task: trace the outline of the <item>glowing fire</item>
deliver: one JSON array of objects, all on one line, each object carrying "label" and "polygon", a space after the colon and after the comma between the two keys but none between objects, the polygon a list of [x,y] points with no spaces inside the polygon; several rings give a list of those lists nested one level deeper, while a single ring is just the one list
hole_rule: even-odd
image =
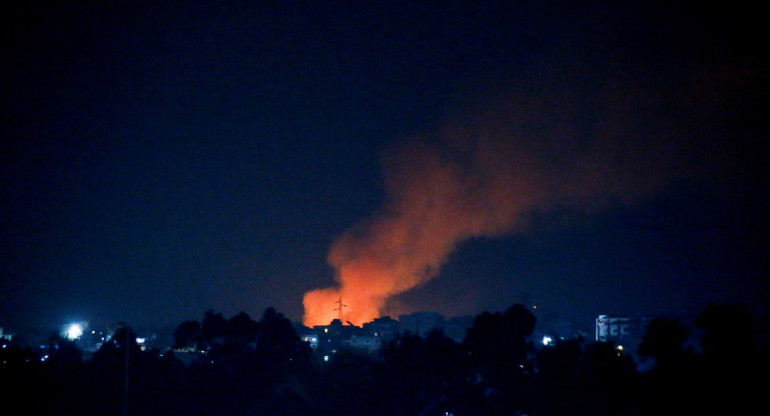
[{"label": "glowing fire", "polygon": [[[335,269],[338,286],[310,291],[304,297],[305,315],[304,322],[306,326],[325,325],[336,318],[335,301],[342,297],[348,306],[344,312],[344,320],[359,325],[378,317],[388,298],[411,289],[435,277],[458,242],[473,236],[498,234],[508,229],[516,222],[520,212],[516,200],[501,192],[505,188],[498,182],[480,183],[475,176],[467,177],[463,167],[450,163],[438,153],[419,148],[403,149],[396,155],[397,172],[389,176],[388,189],[391,200],[378,214],[356,225],[341,235],[332,245],[327,260]],[[488,203],[487,198],[492,198],[494,204]]]},{"label": "glowing fire", "polygon": [[356,296],[348,291],[344,292],[340,290],[332,288],[325,288],[316,290],[306,293],[304,300],[305,312],[305,317],[304,324],[311,327],[317,325],[327,325],[334,319],[339,319],[339,300],[344,298],[344,305],[342,313],[343,317],[343,324],[350,322],[357,326],[370,321],[379,316],[379,307],[381,302],[363,297]]},{"label": "glowing fire", "polygon": [[[601,209],[609,202],[632,202],[657,190],[673,176],[699,171],[699,164],[710,166],[710,159],[688,158],[660,158],[659,154],[672,155],[691,146],[690,142],[672,137],[664,123],[653,135],[646,123],[654,117],[623,109],[637,108],[623,89],[612,83],[583,100],[584,90],[577,94],[565,84],[531,94],[532,87],[523,82],[517,95],[514,88],[499,96],[490,97],[489,106],[481,104],[441,128],[429,137],[421,137],[383,153],[386,200],[384,205],[368,219],[356,224],[337,238],[330,249],[327,261],[336,270],[334,286],[310,291],[304,296],[305,326],[326,325],[339,316],[334,302],[345,299],[344,320],[359,325],[378,317],[388,299],[424,283],[436,276],[458,243],[473,237],[494,237],[521,230],[532,213],[567,206],[583,211]],[[590,126],[577,121],[587,105],[607,111]]]}]

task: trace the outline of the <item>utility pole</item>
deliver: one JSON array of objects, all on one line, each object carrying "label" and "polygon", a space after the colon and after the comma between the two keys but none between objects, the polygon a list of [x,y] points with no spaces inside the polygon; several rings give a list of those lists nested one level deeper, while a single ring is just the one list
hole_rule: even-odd
[{"label": "utility pole", "polygon": [[349,306],[342,303],[342,301],[341,296],[335,303],[339,305],[336,309],[332,309],[339,312],[339,319],[341,323],[344,323],[343,316],[343,308]]},{"label": "utility pole", "polygon": [[123,415],[126,416],[128,415],[128,402],[129,380],[129,361],[130,339],[130,328],[124,324],[125,336],[125,371],[124,390],[124,394]]}]

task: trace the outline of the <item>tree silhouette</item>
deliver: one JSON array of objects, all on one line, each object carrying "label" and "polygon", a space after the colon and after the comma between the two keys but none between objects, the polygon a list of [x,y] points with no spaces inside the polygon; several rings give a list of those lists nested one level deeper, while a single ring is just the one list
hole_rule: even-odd
[{"label": "tree silhouette", "polygon": [[544,414],[568,414],[567,409],[575,409],[575,403],[582,403],[585,399],[582,390],[576,387],[581,386],[581,375],[580,368],[583,358],[584,339],[577,338],[568,340],[557,340],[555,344],[540,349],[536,356],[536,363],[538,370],[537,376],[533,379],[532,394],[527,405],[537,413]]},{"label": "tree silhouette", "polygon": [[472,358],[473,362],[489,370],[494,370],[502,366],[507,370],[511,367],[517,369],[513,372],[521,372],[527,362],[527,357],[533,350],[533,345],[529,339],[535,327],[536,319],[532,313],[522,305],[516,303],[503,313],[494,313],[484,312],[475,318],[472,327],[467,330],[463,345]]},{"label": "tree silhouette", "polygon": [[712,302],[707,305],[706,309],[697,316],[695,326],[704,331],[701,341],[704,359],[710,364],[724,370],[734,369],[742,366],[735,364],[747,364],[756,351],[757,340],[752,330],[753,319],[749,314],[745,304],[741,303],[733,304],[717,304]]},{"label": "tree silhouette", "polygon": [[103,343],[93,356],[91,361],[94,380],[99,380],[92,385],[97,399],[94,404],[94,412],[102,414],[114,414],[121,411],[126,402],[127,393],[136,389],[137,381],[142,379],[140,374],[148,371],[149,364],[142,360],[142,351],[136,341],[137,335],[129,326],[122,324],[108,340]]},{"label": "tree silhouette", "polygon": [[221,344],[225,341],[225,337],[227,332],[227,321],[221,313],[215,313],[211,310],[207,310],[203,319],[201,327],[202,335],[202,340],[205,344],[205,346],[209,348],[217,344]]},{"label": "tree silhouette", "polygon": [[686,367],[694,358],[694,353],[689,349],[685,349],[685,343],[689,336],[689,331],[675,319],[659,318],[655,318],[648,325],[644,336],[638,350],[638,354],[644,358],[650,358],[654,360],[657,371],[670,373],[679,369]]},{"label": "tree silhouette", "polygon": [[524,388],[532,368],[527,356],[535,350],[530,338],[537,320],[529,309],[520,304],[515,304],[502,313],[494,313],[484,312],[475,318],[472,327],[467,330],[462,346],[468,355],[469,367],[474,373],[470,376],[476,378],[474,385],[479,401],[489,405],[481,410],[486,414],[509,414],[520,410],[526,398]]},{"label": "tree silhouette", "polygon": [[643,376],[644,390],[648,392],[648,397],[640,405],[642,411],[646,414],[659,414],[663,412],[689,413],[693,411],[693,406],[701,392],[697,386],[699,382],[697,363],[697,357],[691,349],[684,347],[690,332],[676,320],[667,318],[655,318],[649,323],[638,350],[639,356],[645,359],[652,359],[654,363],[654,369]]},{"label": "tree silhouette", "polygon": [[92,358],[92,362],[98,365],[108,366],[115,369],[121,369],[125,366],[126,354],[127,349],[130,356],[139,356],[141,349],[136,341],[137,335],[129,326],[121,325],[113,334],[110,338],[101,345]]},{"label": "tree silhouette", "polygon": [[704,311],[696,317],[696,327],[704,331],[701,341],[703,352],[703,365],[699,380],[699,385],[705,406],[711,411],[749,412],[755,406],[760,405],[759,398],[765,394],[755,381],[767,375],[759,372],[761,368],[757,349],[758,341],[752,330],[753,318],[743,303],[732,304],[723,304],[709,303]]},{"label": "tree silhouette", "polygon": [[82,350],[79,349],[76,343],[63,337],[58,332],[54,332],[49,338],[48,343],[48,353],[50,362],[60,364],[74,364],[82,362]]},{"label": "tree silhouette", "polygon": [[275,375],[289,372],[304,371],[309,370],[311,366],[311,352],[308,345],[302,341],[292,326],[291,321],[278,312],[273,307],[266,309],[259,323],[259,327],[256,351],[263,361],[266,371]]},{"label": "tree silhouette", "polygon": [[226,343],[239,346],[241,348],[247,348],[250,344],[253,349],[260,330],[260,325],[247,314],[242,311],[240,313],[234,316],[227,321],[225,332],[226,338]]},{"label": "tree silhouette", "polygon": [[177,349],[188,348],[198,348],[198,342],[202,340],[203,333],[201,323],[197,321],[187,320],[178,325],[173,334],[175,342],[174,343],[173,348]]}]

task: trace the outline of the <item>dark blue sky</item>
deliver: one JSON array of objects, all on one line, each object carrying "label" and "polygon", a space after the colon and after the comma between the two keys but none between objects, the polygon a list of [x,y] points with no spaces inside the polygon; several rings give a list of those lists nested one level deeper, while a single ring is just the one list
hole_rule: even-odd
[{"label": "dark blue sky", "polygon": [[[435,309],[449,316],[504,309],[516,302],[539,305],[539,313],[584,322],[599,314],[693,314],[709,302],[746,301],[763,308],[768,300],[767,230],[759,224],[767,209],[762,143],[766,140],[767,52],[758,39],[760,24],[756,10],[648,2],[562,4],[558,2],[332,2],[182,2],[178,5],[117,1],[101,4],[17,4],[3,16],[2,120],[3,142],[0,157],[0,327],[55,326],[69,319],[174,325],[213,309],[229,316],[242,310],[256,317],[271,305],[294,320],[301,320],[303,292],[334,284],[334,271],[325,261],[332,242],[348,228],[376,213],[388,197],[380,164],[393,148],[414,140],[432,140],[448,126],[471,117],[481,131],[521,100],[532,142],[556,140],[548,132],[571,134],[588,147],[606,131],[623,138],[618,147],[644,157],[646,172],[636,172],[623,188],[637,186],[637,176],[661,178],[649,192],[625,202],[622,195],[598,207],[551,205],[508,235],[462,241],[434,280],[390,300],[391,314]],[[624,164],[604,156],[584,163]]]}]

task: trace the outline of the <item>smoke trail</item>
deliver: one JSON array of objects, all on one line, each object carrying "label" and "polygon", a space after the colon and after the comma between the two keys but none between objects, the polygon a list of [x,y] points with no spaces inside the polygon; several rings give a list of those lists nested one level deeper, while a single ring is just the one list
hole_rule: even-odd
[{"label": "smoke trail", "polygon": [[527,215],[564,205],[585,210],[597,209],[612,201],[629,202],[651,193],[669,180],[702,171],[714,172],[721,164],[713,160],[724,140],[711,141],[715,134],[702,126],[719,111],[683,112],[692,98],[680,90],[669,93],[610,77],[598,84],[594,75],[584,79],[574,73],[568,78],[548,75],[493,94],[480,94],[485,98],[464,109],[457,118],[434,133],[418,136],[386,151],[382,160],[388,200],[377,213],[347,230],[332,244],[327,261],[335,269],[338,286],[311,291],[304,297],[305,325],[327,324],[337,316],[333,303],[341,298],[347,306],[344,319],[359,325],[378,316],[387,299],[435,278],[458,243],[478,236],[500,236],[526,228]]}]

